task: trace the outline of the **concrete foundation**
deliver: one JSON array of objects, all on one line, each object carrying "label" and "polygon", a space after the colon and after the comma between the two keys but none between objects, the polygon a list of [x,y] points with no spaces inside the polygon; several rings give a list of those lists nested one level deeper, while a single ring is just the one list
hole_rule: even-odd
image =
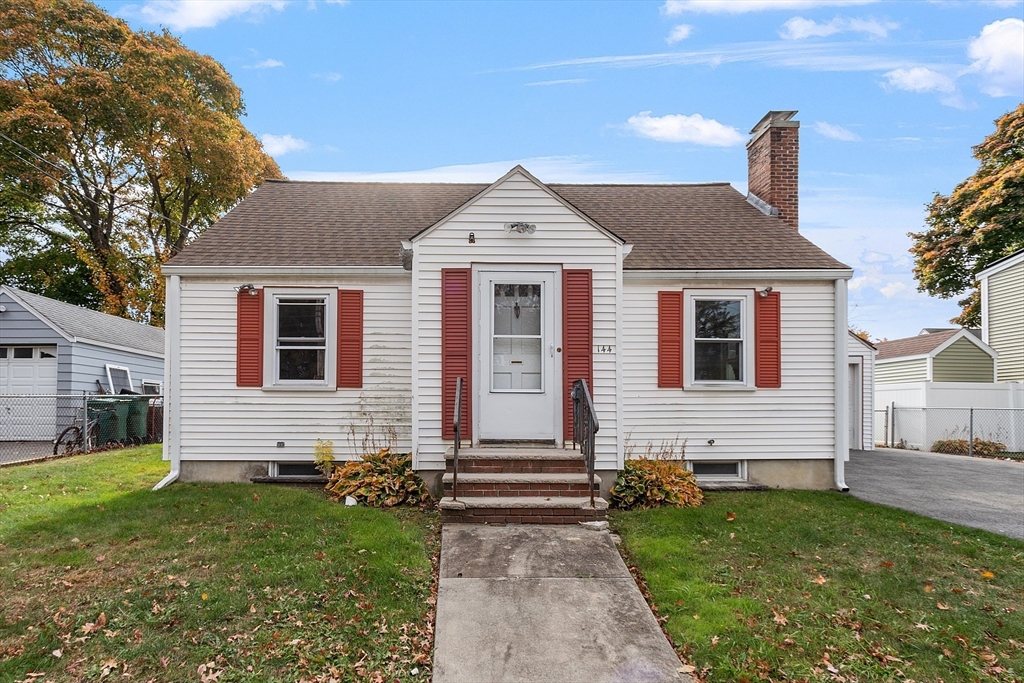
[{"label": "concrete foundation", "polygon": [[265,461],[194,461],[182,460],[181,464],[179,481],[186,482],[226,482],[249,483],[252,477],[267,477],[269,463]]},{"label": "concrete foundation", "polygon": [[748,482],[759,484],[772,488],[821,490],[834,488],[834,461],[830,459],[797,459],[793,460],[747,460]]},{"label": "concrete foundation", "polygon": [[445,473],[443,470],[420,470],[416,472],[424,481],[432,497],[439,500],[444,496],[442,478]]}]

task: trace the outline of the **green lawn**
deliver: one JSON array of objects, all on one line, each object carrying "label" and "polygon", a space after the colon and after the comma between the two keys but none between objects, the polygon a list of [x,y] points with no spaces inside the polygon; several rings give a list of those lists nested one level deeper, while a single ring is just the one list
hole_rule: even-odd
[{"label": "green lawn", "polygon": [[148,490],[168,471],[155,446],[0,469],[0,681],[154,680],[159,681],[269,681],[428,680],[430,673],[433,608],[431,563],[438,544],[438,516],[416,510],[386,511],[330,503],[320,491],[249,485],[177,484],[155,493]]},{"label": "green lawn", "polygon": [[710,682],[781,681],[1024,681],[1024,543],[864,502],[832,492],[771,492],[709,493],[704,507],[693,509],[661,509],[613,514],[612,525],[622,535],[625,554],[646,580],[653,603],[680,651]]}]

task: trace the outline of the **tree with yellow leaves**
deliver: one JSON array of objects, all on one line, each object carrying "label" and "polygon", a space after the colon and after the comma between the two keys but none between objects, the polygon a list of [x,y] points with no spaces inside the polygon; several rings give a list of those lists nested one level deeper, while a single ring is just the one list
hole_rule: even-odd
[{"label": "tree with yellow leaves", "polygon": [[23,198],[0,205],[0,227],[33,233],[75,255],[87,266],[106,312],[162,324],[163,298],[159,266],[265,179],[281,177],[277,165],[240,121],[244,111],[241,93],[223,67],[213,59],[187,49],[170,33],[137,32],[86,0],[7,0],[0,9],[0,196]]},{"label": "tree with yellow leaves", "polygon": [[993,262],[1024,247],[1024,103],[996,120],[996,131],[974,148],[974,156],[980,161],[978,170],[954,189],[948,197],[937,193],[929,205],[928,230],[910,234],[914,241],[911,251],[915,258],[914,272],[919,290],[944,299],[970,292],[959,303],[962,308],[961,314],[950,322],[969,327],[980,327],[980,296],[975,275]]}]

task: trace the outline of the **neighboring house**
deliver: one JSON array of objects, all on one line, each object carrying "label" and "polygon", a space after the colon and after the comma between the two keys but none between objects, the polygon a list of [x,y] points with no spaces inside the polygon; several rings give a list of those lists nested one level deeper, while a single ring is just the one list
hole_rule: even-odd
[{"label": "neighboring house", "polygon": [[998,352],[997,381],[1004,382],[1012,381],[1024,383],[1024,248],[997,261],[977,275],[981,287],[982,339]]},{"label": "neighboring house", "polygon": [[875,402],[887,412],[876,421],[876,440],[927,450],[939,439],[965,438],[972,433],[980,438],[991,438],[1014,448],[1024,447],[1024,434],[1018,426],[1019,419],[1005,409],[1024,408],[1024,386],[1018,383],[995,381],[1003,357],[981,340],[976,330],[960,329],[925,328],[918,336],[879,343],[875,374]]},{"label": "neighboring house", "polygon": [[878,353],[877,348],[871,343],[851,331],[849,346],[849,393],[849,443],[851,449],[874,450],[875,436],[874,394],[875,374],[875,359]]},{"label": "neighboring house", "polygon": [[162,383],[164,368],[164,334],[163,330],[5,286],[0,286],[0,440],[52,440],[61,421],[53,407],[45,407],[37,400],[36,407],[18,406],[11,395],[65,395],[98,392],[100,384],[107,392],[116,393],[122,386],[141,393],[146,382],[158,393]]},{"label": "neighboring house", "polygon": [[586,379],[601,423],[596,442],[597,467],[606,491],[629,453],[678,442],[699,477],[795,488],[843,487],[843,463],[848,457],[848,379],[847,284],[852,272],[797,231],[798,125],[791,112],[771,112],[754,128],[748,150],[751,195],[746,197],[725,183],[686,185],[591,185],[543,183],[518,166],[491,184],[266,182],[167,264],[168,429],[164,446],[173,479],[246,481],[308,467],[318,438],[333,440],[338,457],[357,457],[371,415],[376,433],[391,432],[400,449],[412,451],[414,466],[437,491],[452,443],[456,377],[466,379],[461,434],[473,446],[510,442],[572,447],[572,381]]},{"label": "neighboring house", "polygon": [[926,328],[918,336],[888,341],[879,342],[875,378],[876,384],[888,384],[925,381],[946,382],[972,382],[991,383],[995,380],[996,352],[968,329],[950,329]]}]

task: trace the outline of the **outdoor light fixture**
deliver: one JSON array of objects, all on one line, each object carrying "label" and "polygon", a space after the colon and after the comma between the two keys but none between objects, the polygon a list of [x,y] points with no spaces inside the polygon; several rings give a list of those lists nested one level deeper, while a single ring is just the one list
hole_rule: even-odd
[{"label": "outdoor light fixture", "polygon": [[769,293],[773,291],[773,289],[770,285],[763,290],[759,292],[758,293],[759,296],[763,298],[767,297]]},{"label": "outdoor light fixture", "polygon": [[536,225],[523,222],[512,222],[510,223],[505,223],[504,228],[506,233],[516,232],[522,234],[532,234],[536,231],[537,227]]},{"label": "outdoor light fixture", "polygon": [[252,296],[256,296],[258,292],[254,285],[250,283],[238,286],[234,288],[236,292],[240,293],[247,292]]}]

